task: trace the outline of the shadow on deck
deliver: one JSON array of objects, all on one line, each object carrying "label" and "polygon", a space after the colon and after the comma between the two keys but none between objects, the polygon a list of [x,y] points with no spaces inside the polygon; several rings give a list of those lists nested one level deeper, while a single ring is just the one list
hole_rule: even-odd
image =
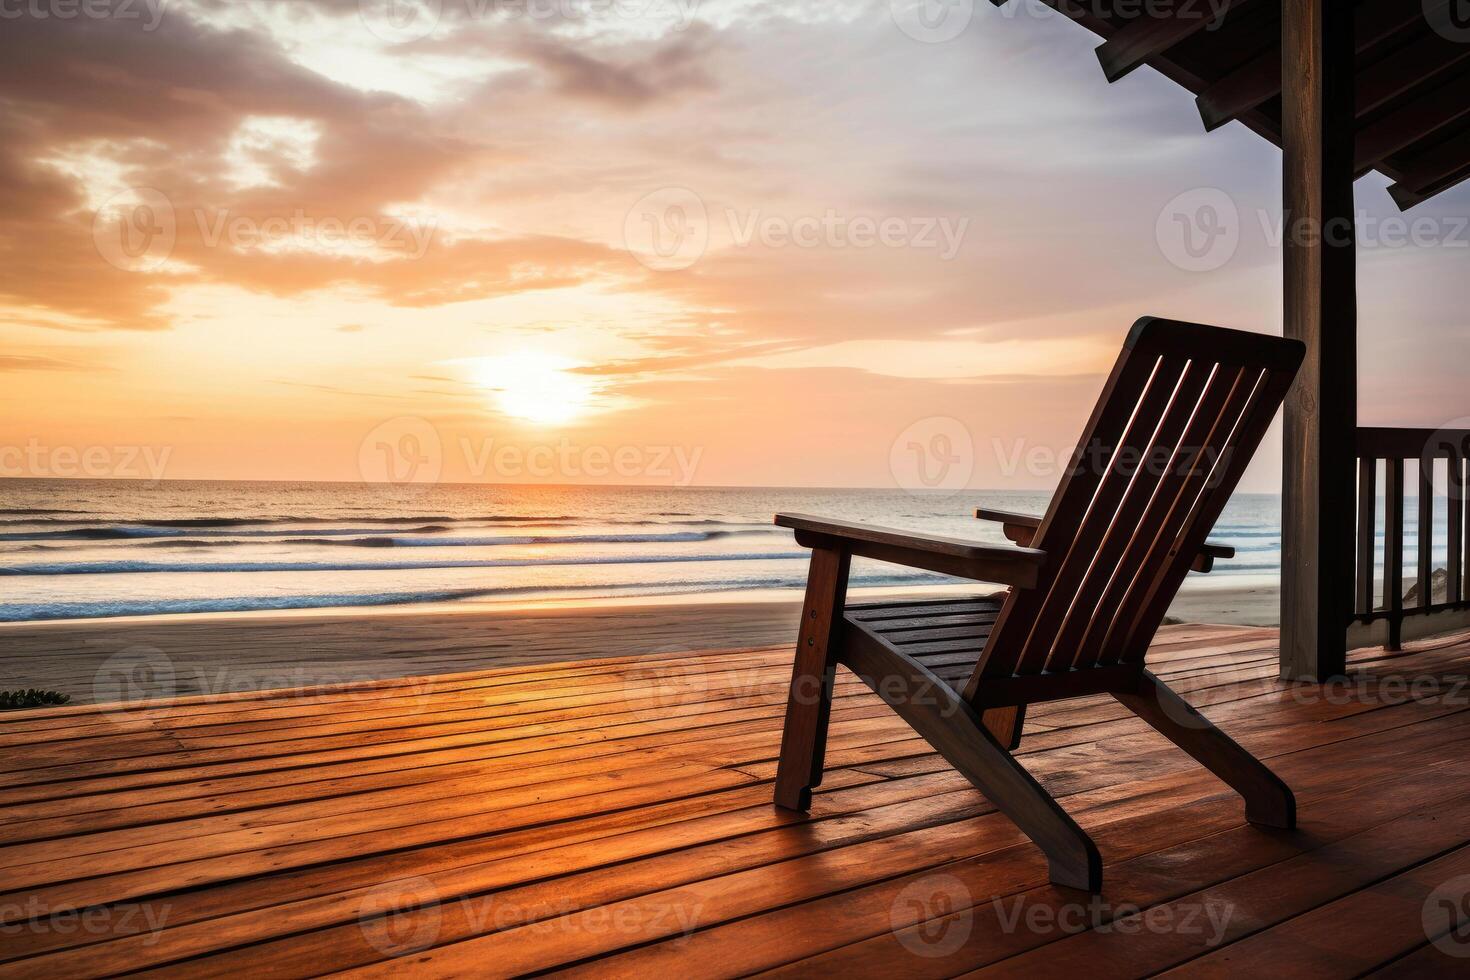
[{"label": "shadow on deck", "polygon": [[1133,977],[1185,964],[1194,973],[1418,974],[1470,965],[1470,636],[1419,643],[1402,654],[1360,651],[1349,682],[1325,688],[1278,683],[1274,631],[1225,627],[1165,627],[1150,657],[1152,668],[1289,781],[1302,807],[1297,832],[1264,832],[1244,824],[1239,800],[1111,700],[1088,698],[1034,708],[1020,757],[1101,846],[1109,875],[1100,899],[1048,886],[1042,855],[852,676],[840,674],[825,781],[808,819],[774,809],[769,802],[791,654],[776,650],[550,664],[323,689],[180,699],[166,705],[88,706],[21,713],[0,719],[0,975],[77,976],[144,970],[177,975],[312,975],[348,969],[385,975],[510,974],[565,969],[586,974],[732,976],[758,971],[947,977],[971,971]]}]

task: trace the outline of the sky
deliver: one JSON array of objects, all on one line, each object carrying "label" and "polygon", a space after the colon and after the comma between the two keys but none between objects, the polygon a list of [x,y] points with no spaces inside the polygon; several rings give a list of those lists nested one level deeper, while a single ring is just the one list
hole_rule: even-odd
[{"label": "sky", "polygon": [[[1146,314],[1280,333],[1279,151],[1236,124],[1205,135],[1190,95],[1147,68],[1108,86],[1092,52],[1098,39],[1032,0],[937,4],[783,0],[9,0],[0,31],[0,476],[675,483],[753,485],[1050,488],[1131,322]],[[1374,173],[1359,181],[1361,422],[1436,427],[1465,416],[1470,190],[1460,187],[1401,217]],[[1247,479],[1248,489],[1276,489],[1280,438],[1274,433]]]}]

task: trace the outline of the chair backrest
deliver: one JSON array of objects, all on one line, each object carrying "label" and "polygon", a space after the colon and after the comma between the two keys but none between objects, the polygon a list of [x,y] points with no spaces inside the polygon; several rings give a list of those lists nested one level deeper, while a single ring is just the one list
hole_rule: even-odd
[{"label": "chair backrest", "polygon": [[1031,545],[1049,553],[1048,562],[1037,588],[1011,590],[967,689],[972,695],[983,678],[1085,669],[1141,661],[1171,601],[1279,408],[1304,358],[1305,346],[1294,340],[1146,317],[1134,326]]}]

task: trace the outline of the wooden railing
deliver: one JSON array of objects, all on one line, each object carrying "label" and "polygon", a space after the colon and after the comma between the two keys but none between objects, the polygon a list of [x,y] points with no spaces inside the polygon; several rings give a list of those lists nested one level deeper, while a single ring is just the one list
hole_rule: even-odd
[{"label": "wooden railing", "polygon": [[[1359,428],[1357,432],[1358,482],[1357,573],[1351,635],[1355,645],[1377,642],[1398,650],[1407,629],[1416,636],[1470,626],[1470,563],[1467,559],[1467,463],[1470,459],[1470,430],[1452,429],[1431,430],[1386,428]],[[1404,606],[1405,460],[1415,462],[1418,487],[1416,595],[1413,607]],[[1436,603],[1434,584],[1435,562],[1436,461],[1446,460],[1447,485],[1443,489],[1448,500],[1446,528],[1446,596]],[[1377,601],[1376,552],[1379,460],[1384,463],[1384,547],[1382,601]]]}]

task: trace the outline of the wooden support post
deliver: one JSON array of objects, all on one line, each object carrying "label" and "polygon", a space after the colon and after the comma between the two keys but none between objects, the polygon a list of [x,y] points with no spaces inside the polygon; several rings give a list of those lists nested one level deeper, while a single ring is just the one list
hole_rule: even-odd
[{"label": "wooden support post", "polygon": [[1308,355],[1285,405],[1283,507],[1281,676],[1324,681],[1345,672],[1347,631],[1354,599],[1354,503],[1356,396],[1356,265],[1354,223],[1354,5],[1336,0],[1283,0],[1283,179],[1285,335],[1306,343]]}]

